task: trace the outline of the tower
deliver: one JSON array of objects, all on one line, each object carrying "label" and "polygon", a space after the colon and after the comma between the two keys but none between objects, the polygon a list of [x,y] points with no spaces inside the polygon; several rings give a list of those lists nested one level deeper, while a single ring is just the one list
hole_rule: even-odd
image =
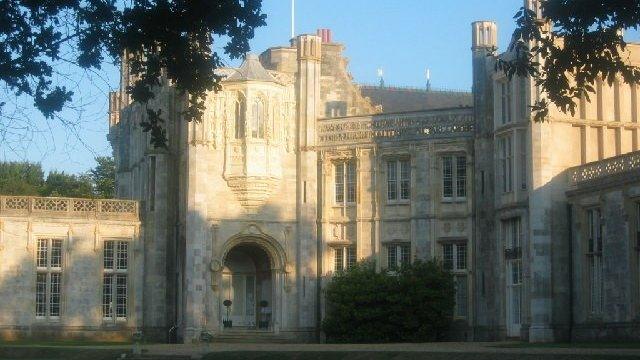
[{"label": "tower", "polygon": [[[476,196],[474,203],[475,221],[474,232],[475,246],[474,253],[477,259],[475,272],[476,294],[475,322],[477,329],[474,338],[480,340],[495,340],[499,338],[501,297],[494,291],[486,290],[487,285],[497,281],[500,277],[500,268],[494,261],[480,261],[480,259],[493,259],[498,251],[497,234],[494,221],[495,211],[494,182],[496,178],[494,161],[493,84],[491,75],[493,70],[494,58],[491,54],[497,50],[497,25],[490,21],[479,21],[472,24],[473,97],[474,101],[475,134],[474,149],[475,154],[474,169],[475,176],[474,189]],[[480,329],[487,329],[487,333],[482,333]]]},{"label": "tower", "polygon": [[[296,163],[297,171],[296,207],[297,223],[296,277],[298,286],[296,295],[298,306],[297,318],[298,326],[305,327],[318,326],[319,316],[318,312],[319,278],[317,263],[319,262],[317,217],[318,169],[317,153],[314,148],[316,144],[316,123],[320,115],[320,99],[321,53],[322,41],[321,37],[314,35],[299,35],[297,39],[298,76],[297,81],[297,159]],[[302,261],[302,259],[316,259],[316,263],[309,261]]]}]

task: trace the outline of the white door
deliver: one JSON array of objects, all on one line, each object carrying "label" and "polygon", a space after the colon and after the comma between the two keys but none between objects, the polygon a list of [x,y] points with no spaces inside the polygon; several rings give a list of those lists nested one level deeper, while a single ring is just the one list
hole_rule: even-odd
[{"label": "white door", "polygon": [[[230,310],[230,317],[233,322],[233,327],[255,327],[256,323],[256,295],[256,288],[255,275],[251,274],[224,274],[223,276],[228,278],[222,283],[227,286],[225,293],[227,298],[231,300],[232,304]],[[222,318],[226,318],[226,309],[223,309],[224,313]]]},{"label": "white door", "polygon": [[522,264],[520,259],[507,260],[507,337],[520,337],[522,310],[522,273],[521,268]]}]

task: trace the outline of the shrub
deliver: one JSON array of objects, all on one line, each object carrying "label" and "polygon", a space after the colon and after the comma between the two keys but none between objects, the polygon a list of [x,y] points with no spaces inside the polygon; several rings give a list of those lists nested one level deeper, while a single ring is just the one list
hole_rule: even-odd
[{"label": "shrub", "polygon": [[436,261],[417,261],[412,264],[405,266],[397,272],[376,272],[374,264],[370,262],[360,263],[347,271],[337,273],[326,287],[327,313],[322,325],[328,341],[341,343],[392,342],[418,342],[442,340],[444,334],[452,320],[454,305],[454,285],[452,275]]}]

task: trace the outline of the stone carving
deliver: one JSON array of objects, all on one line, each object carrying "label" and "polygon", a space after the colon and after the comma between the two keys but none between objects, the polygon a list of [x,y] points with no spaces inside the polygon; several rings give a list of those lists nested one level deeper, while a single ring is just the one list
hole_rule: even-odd
[{"label": "stone carving", "polygon": [[426,138],[440,137],[450,135],[473,134],[474,128],[473,116],[470,110],[462,109],[445,113],[397,115],[372,116],[323,120],[319,122],[318,133],[320,145],[327,145],[348,142],[356,143],[361,142],[367,142],[378,139],[392,139],[415,140]]},{"label": "stone carving", "polygon": [[568,172],[570,186],[576,186],[581,183],[632,170],[636,170],[640,169],[640,153],[636,152],[618,156],[592,163],[587,164],[572,168]]}]

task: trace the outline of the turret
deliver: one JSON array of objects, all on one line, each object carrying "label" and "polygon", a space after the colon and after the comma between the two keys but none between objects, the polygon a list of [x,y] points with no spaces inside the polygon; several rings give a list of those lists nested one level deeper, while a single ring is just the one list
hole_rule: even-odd
[{"label": "turret", "polygon": [[315,145],[315,133],[316,121],[320,115],[319,109],[320,97],[321,54],[322,40],[319,36],[313,35],[300,35],[297,39],[298,77],[298,96],[299,146],[303,149],[307,147]]},{"label": "turret", "polygon": [[495,51],[497,48],[497,23],[490,21],[477,21],[472,24],[472,49],[474,53],[480,51]]},{"label": "turret", "polygon": [[493,90],[491,78],[491,72],[493,69],[493,57],[490,55],[497,50],[497,26],[495,22],[489,21],[477,21],[472,24],[472,46],[473,68],[473,85],[474,107],[474,113],[476,125],[476,132],[478,135],[492,131],[493,123],[492,119],[493,109]]}]

